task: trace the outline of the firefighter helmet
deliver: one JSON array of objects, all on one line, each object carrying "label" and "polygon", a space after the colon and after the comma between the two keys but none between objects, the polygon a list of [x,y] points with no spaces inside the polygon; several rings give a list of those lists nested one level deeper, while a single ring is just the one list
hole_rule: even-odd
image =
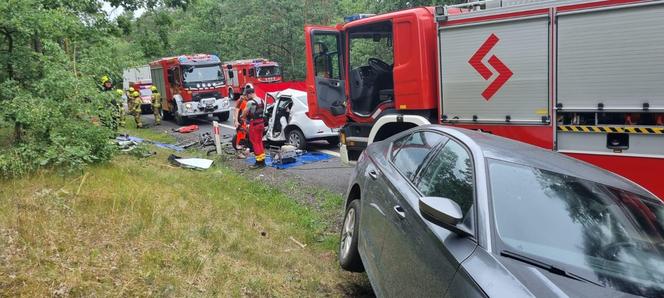
[{"label": "firefighter helmet", "polygon": [[116,89],[116,93],[121,96],[123,93],[124,92],[120,89]]},{"label": "firefighter helmet", "polygon": [[105,75],[101,77],[101,83],[103,84],[107,82],[111,82],[110,78],[106,75]]},{"label": "firefighter helmet", "polygon": [[134,92],[130,94],[134,97],[139,97],[140,95],[140,93],[136,91],[134,91]]},{"label": "firefighter helmet", "polygon": [[135,92],[135,90],[132,86],[131,88],[130,86],[129,91],[131,93]]},{"label": "firefighter helmet", "polygon": [[157,87],[153,85],[150,87],[150,90],[154,92],[157,91]]}]

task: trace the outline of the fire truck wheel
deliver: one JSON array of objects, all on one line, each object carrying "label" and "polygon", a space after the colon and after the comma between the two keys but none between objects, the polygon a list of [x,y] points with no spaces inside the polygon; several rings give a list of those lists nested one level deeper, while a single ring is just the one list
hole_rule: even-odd
[{"label": "fire truck wheel", "polygon": [[230,112],[224,112],[216,114],[217,118],[218,118],[219,122],[225,122],[229,119],[230,115]]},{"label": "fire truck wheel", "polygon": [[173,118],[173,117],[170,111],[167,111],[163,109],[161,109],[161,118],[164,120],[172,120]]},{"label": "fire truck wheel", "polygon": [[329,137],[325,139],[330,145],[335,146],[339,145],[340,141],[339,137]]}]

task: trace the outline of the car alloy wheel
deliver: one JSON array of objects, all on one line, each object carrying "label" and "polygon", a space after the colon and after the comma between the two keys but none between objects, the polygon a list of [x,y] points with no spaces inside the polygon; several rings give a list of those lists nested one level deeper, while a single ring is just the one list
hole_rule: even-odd
[{"label": "car alloy wheel", "polygon": [[303,134],[302,133],[299,129],[293,129],[289,131],[288,136],[288,143],[289,143],[294,146],[298,149],[305,149],[306,141]]},{"label": "car alloy wheel", "polygon": [[355,209],[350,208],[347,212],[342,231],[341,240],[341,252],[343,256],[348,256],[350,252],[351,248],[351,243],[353,239],[354,234],[355,220]]},{"label": "car alloy wheel", "polygon": [[358,250],[359,234],[358,234],[360,210],[360,200],[354,200],[349,203],[346,211],[340,236],[339,256],[339,262],[341,267],[346,270],[354,272],[363,272],[364,268]]}]

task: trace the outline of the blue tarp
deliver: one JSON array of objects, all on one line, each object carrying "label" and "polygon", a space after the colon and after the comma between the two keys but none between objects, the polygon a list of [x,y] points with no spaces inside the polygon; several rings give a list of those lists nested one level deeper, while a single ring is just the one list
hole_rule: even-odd
[{"label": "blue tarp", "polygon": [[[266,158],[266,165],[279,169],[286,169],[303,165],[325,160],[332,158],[332,156],[324,153],[316,152],[307,152],[297,157],[295,162],[286,164],[272,164],[272,160],[268,155]],[[246,159],[246,163],[251,164],[255,163],[255,157],[249,157]]]},{"label": "blue tarp", "polygon": [[120,136],[122,137],[117,137],[116,140],[123,141],[132,141],[138,143],[146,142],[154,145],[158,147],[174,150],[178,152],[186,150],[185,149],[185,148],[171,144],[161,143],[143,139],[138,137],[130,136],[124,137]]}]

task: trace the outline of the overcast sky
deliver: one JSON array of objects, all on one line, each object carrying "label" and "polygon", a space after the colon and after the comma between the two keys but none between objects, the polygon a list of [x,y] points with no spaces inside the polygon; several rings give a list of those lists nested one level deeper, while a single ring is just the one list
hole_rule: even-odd
[{"label": "overcast sky", "polygon": [[[108,2],[102,1],[103,5],[103,10],[106,11],[110,19],[114,19],[118,16],[122,14],[125,10],[121,7],[113,8]],[[134,17],[139,17],[143,14],[145,10],[144,8],[140,8],[134,12]]]}]

